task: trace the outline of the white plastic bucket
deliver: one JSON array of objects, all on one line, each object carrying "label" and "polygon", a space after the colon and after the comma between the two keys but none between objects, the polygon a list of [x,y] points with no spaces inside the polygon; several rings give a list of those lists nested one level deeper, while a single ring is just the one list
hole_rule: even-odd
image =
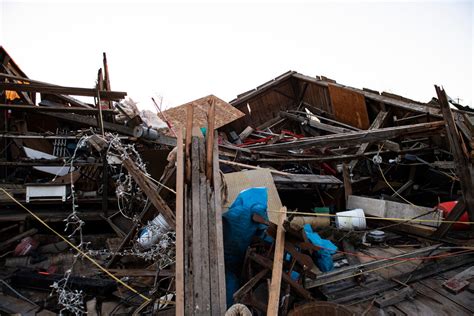
[{"label": "white plastic bucket", "polygon": [[353,209],[353,210],[341,212],[336,213],[336,216],[335,220],[337,228],[343,230],[361,230],[366,228],[366,221],[364,211],[361,209]]}]

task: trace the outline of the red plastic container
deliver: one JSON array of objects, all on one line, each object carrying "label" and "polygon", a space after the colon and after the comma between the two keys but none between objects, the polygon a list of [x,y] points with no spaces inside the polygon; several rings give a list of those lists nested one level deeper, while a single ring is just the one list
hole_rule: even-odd
[{"label": "red plastic container", "polygon": [[[461,222],[469,222],[469,218],[467,212],[467,211],[463,213],[463,214],[458,221],[458,223],[453,224],[452,228],[455,230],[468,230],[469,228],[469,224],[464,224]],[[447,201],[449,202],[444,202],[439,204],[438,207],[443,213],[445,219],[452,210],[457,203],[457,201]]]}]

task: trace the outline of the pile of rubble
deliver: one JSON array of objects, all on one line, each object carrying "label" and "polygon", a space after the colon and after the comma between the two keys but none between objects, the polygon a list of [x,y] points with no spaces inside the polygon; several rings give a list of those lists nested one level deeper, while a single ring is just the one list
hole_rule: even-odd
[{"label": "pile of rubble", "polygon": [[0,156],[1,312],[29,315],[68,314],[238,315],[373,314],[474,314],[472,287],[474,200],[472,159],[474,155],[474,111],[451,100],[443,89],[435,86],[437,97],[425,104],[388,93],[343,86],[325,77],[309,77],[290,71],[228,102],[211,95],[165,111],[157,104],[158,115],[139,111],[125,93],[111,90],[106,54],[94,88],[65,87],[30,79],[0,46],[0,101],[3,149]]}]

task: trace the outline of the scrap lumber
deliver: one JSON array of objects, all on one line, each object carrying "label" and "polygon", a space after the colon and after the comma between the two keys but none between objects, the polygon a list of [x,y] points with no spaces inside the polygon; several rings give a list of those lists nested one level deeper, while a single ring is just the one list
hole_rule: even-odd
[{"label": "scrap lumber", "polygon": [[[447,98],[446,92],[441,88],[435,85],[440,107],[444,117],[445,126],[456,167],[457,175],[458,176],[463,196],[464,203],[468,213],[470,221],[474,221],[474,188],[472,180],[471,170],[469,166],[469,159],[466,153],[464,145],[456,126]],[[453,221],[457,221],[465,211],[465,208],[461,209],[462,203],[458,202],[455,208],[450,213],[447,219],[449,221],[442,224],[433,236],[436,237],[443,237],[451,227]]]},{"label": "scrap lumber", "polygon": [[385,294],[381,297],[377,298],[374,302],[375,306],[382,308],[394,305],[407,299],[413,299],[413,298],[416,294],[416,290],[415,290],[411,287],[406,287],[402,289],[397,291],[393,291]]},{"label": "scrap lumber", "polygon": [[[185,143],[190,148],[178,149],[187,153],[183,165],[183,178],[186,178],[183,194],[183,202],[176,203],[183,206],[184,225],[179,240],[183,240],[183,249],[177,252],[177,263],[184,268],[184,281],[179,280],[185,286],[180,291],[184,293],[179,311],[187,315],[222,315],[226,310],[225,271],[224,267],[221,200],[220,202],[221,187],[216,136],[210,127],[207,132],[213,134],[204,139],[200,129],[193,125],[192,106],[188,109],[187,136]],[[215,119],[211,108],[209,120]],[[191,170],[186,170],[190,166]]]},{"label": "scrap lumber", "polygon": [[329,175],[302,174],[285,174],[273,173],[271,169],[273,180],[277,184],[298,184],[296,183],[305,184],[335,184],[337,185],[343,183],[339,179],[333,176]]},{"label": "scrap lumber", "polygon": [[[5,82],[0,82],[0,90],[7,90],[20,92],[24,91],[29,92],[35,92],[51,94],[61,94],[82,96],[95,97],[97,96],[97,90],[88,88],[66,87],[47,84],[41,84],[30,82],[30,84],[24,84]],[[124,99],[127,94],[126,92],[110,91],[100,90],[98,91],[100,98],[109,100],[113,100],[118,101]]]},{"label": "scrap lumber", "polygon": [[151,180],[128,158],[123,159],[123,165],[127,170],[140,187],[151,202],[155,207],[163,216],[171,227],[175,227],[175,215],[165,202],[157,192],[157,185],[151,182]]},{"label": "scrap lumber", "polygon": [[176,170],[176,255],[176,262],[175,266],[176,276],[176,316],[184,316],[184,303],[185,299],[184,286],[185,288],[184,279],[184,259],[183,261],[184,253],[184,194],[185,196],[184,187],[184,163],[183,140],[182,128],[179,128],[177,132],[177,147]]},{"label": "scrap lumber", "polygon": [[[449,270],[468,264],[472,264],[474,261],[474,256],[471,254],[467,254],[454,257],[450,257],[436,261],[430,260],[424,263],[414,271],[411,271],[398,276],[397,279],[403,281],[408,280],[407,283],[412,283]],[[362,287],[359,289],[354,290],[353,288],[339,291],[330,301],[341,304],[345,304],[360,299],[366,299],[380,293],[395,288],[401,284],[399,282],[391,280],[381,280],[370,283],[370,286]]]},{"label": "scrap lumber", "polygon": [[[33,112],[37,111],[46,112],[55,112],[76,113],[80,113],[90,115],[94,115],[98,113],[97,109],[86,108],[78,107],[62,106],[59,104],[54,103],[54,105],[52,106],[41,105],[43,102],[40,101],[40,106],[32,105],[26,105],[4,104],[0,104],[0,109],[6,109],[17,110],[27,112]],[[110,109],[103,109],[104,112],[111,113],[115,113],[115,111]],[[50,104],[52,103],[47,103]]]},{"label": "scrap lumber", "polygon": [[471,284],[470,279],[474,278],[474,267],[472,266],[457,274],[453,277],[443,283],[442,286],[452,293],[457,294],[464,290],[467,287]]},{"label": "scrap lumber", "polygon": [[267,309],[267,315],[278,316],[280,295],[281,283],[283,264],[283,258],[285,246],[285,230],[283,227],[283,223],[286,217],[286,208],[282,207],[279,214],[278,219],[278,225],[276,235],[276,242],[275,246],[273,263],[271,284],[269,290],[269,297]]},{"label": "scrap lumber", "polygon": [[[420,222],[419,224],[436,227],[440,226],[442,215],[441,211],[431,208],[411,205],[409,204],[385,200],[376,199],[352,195],[348,197],[347,209],[353,209],[358,208],[363,209],[365,215],[383,218],[399,218],[409,220],[413,218],[430,221],[431,222]],[[418,224],[416,219],[414,223]]]},{"label": "scrap lumber", "polygon": [[345,201],[347,204],[349,196],[352,195],[353,191],[352,186],[350,174],[350,170],[347,164],[345,163],[344,162],[342,167],[343,169],[343,173],[344,193]]},{"label": "scrap lumber", "polygon": [[291,142],[268,145],[261,145],[252,147],[252,150],[257,151],[262,150],[273,151],[288,150],[296,148],[301,149],[312,147],[333,146],[352,146],[368,142],[380,142],[389,139],[416,134],[434,132],[439,132],[442,128],[445,122],[441,121],[434,122],[423,123],[394,127],[390,127],[373,130],[359,131],[314,137],[306,138]]}]

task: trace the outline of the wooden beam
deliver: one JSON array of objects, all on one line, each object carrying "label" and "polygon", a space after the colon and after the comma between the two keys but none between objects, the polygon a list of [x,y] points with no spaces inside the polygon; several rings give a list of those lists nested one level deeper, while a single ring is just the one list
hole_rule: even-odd
[{"label": "wooden beam", "polygon": [[186,171],[185,175],[186,183],[190,183],[191,179],[191,143],[193,124],[194,107],[190,104],[189,104],[186,110],[187,117],[185,135],[185,159],[186,163],[185,170]]},{"label": "wooden beam", "polygon": [[281,207],[278,219],[278,224],[273,263],[271,284],[269,290],[269,299],[267,309],[267,315],[274,316],[278,316],[280,294],[281,286],[281,281],[282,275],[285,239],[285,230],[283,227],[284,220],[286,219],[286,207]]},{"label": "wooden beam", "polygon": [[209,102],[210,104],[208,114],[208,125],[207,132],[206,137],[207,135],[206,150],[206,178],[212,182],[213,169],[213,156],[214,140],[215,118],[215,101],[212,97]]},{"label": "wooden beam", "polygon": [[[95,115],[99,113],[97,109],[84,108],[78,107],[73,107],[57,104],[57,106],[42,106],[24,105],[4,104],[0,104],[0,109],[9,109],[17,111],[32,112],[38,111],[45,112],[55,112],[78,113],[91,115]],[[115,113],[115,110],[103,110],[104,112]]]},{"label": "wooden beam", "polygon": [[273,151],[288,150],[295,148],[301,149],[313,147],[318,147],[329,146],[333,147],[338,146],[352,146],[368,142],[381,142],[385,140],[399,137],[412,135],[420,133],[437,132],[441,130],[444,124],[443,120],[435,122],[423,123],[405,126],[383,128],[375,130],[367,130],[345,133],[307,138],[298,140],[291,142],[281,143],[269,145],[261,145],[252,147],[253,151],[257,152],[261,150]]},{"label": "wooden beam", "polygon": [[[474,221],[474,191],[468,157],[462,139],[459,134],[448,102],[446,93],[442,88],[435,86],[439,102],[444,118],[446,130],[452,151],[457,173],[460,183],[461,188],[468,213],[470,221]],[[460,212],[459,217],[463,214]],[[458,220],[457,217],[454,221]]]},{"label": "wooden beam", "polygon": [[352,187],[350,175],[350,171],[348,165],[345,163],[343,163],[343,170],[344,190],[345,202],[347,205],[348,199],[348,197],[353,194],[351,193],[353,192]]},{"label": "wooden beam", "polygon": [[183,140],[182,128],[179,128],[177,132],[177,138],[176,187],[176,269],[176,308],[175,306],[176,316],[184,316],[184,285],[185,287],[184,278],[184,163]]},{"label": "wooden beam", "polygon": [[[273,180],[277,184],[294,184],[298,183],[305,184],[342,184],[342,182],[337,178],[333,176],[329,175],[325,175],[303,174],[291,174],[283,175],[275,173],[272,173]],[[271,169],[269,169],[271,173]]]},{"label": "wooden beam", "polygon": [[[76,95],[81,96],[96,97],[97,93],[96,89],[85,88],[69,87],[59,86],[44,84],[33,83],[27,84],[23,84],[4,82],[0,82],[0,90],[8,90],[20,92],[24,91],[31,92],[36,92],[52,94],[57,94]],[[127,94],[126,92],[110,91],[106,91],[102,90],[98,92],[101,99],[114,100],[118,101],[124,99]]]},{"label": "wooden beam", "polygon": [[163,216],[170,227],[176,227],[176,222],[175,215],[165,202],[157,192],[157,186],[150,181],[145,175],[128,157],[123,160],[123,165],[127,170],[130,174],[134,180],[143,191],[147,197],[155,207]]},{"label": "wooden beam", "polygon": [[[214,204],[214,211],[216,231],[216,239],[217,257],[215,258],[217,262],[218,286],[220,295],[219,298],[219,304],[222,313],[226,310],[226,288],[225,273],[224,250],[223,234],[222,209],[222,202],[221,198],[222,186],[222,182],[219,164],[219,151],[218,142],[215,140],[213,150],[213,192],[212,197]],[[215,139],[217,139],[218,132],[215,130]]]}]

